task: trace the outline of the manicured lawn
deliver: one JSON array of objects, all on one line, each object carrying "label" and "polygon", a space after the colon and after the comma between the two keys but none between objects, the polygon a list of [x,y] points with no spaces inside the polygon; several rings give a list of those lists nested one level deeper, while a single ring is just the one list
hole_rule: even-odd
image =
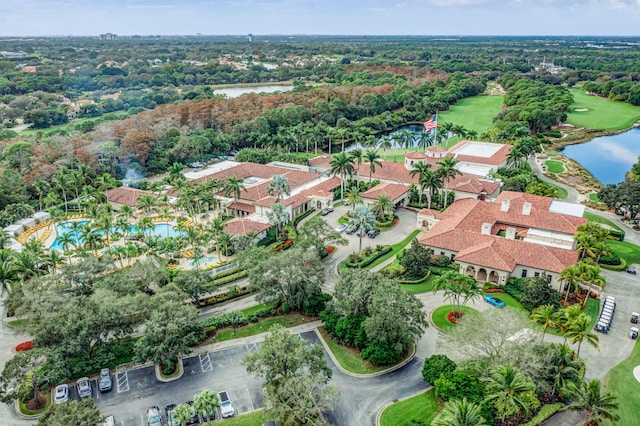
[{"label": "manicured lawn", "polygon": [[27,319],[18,319],[20,320],[15,320],[7,322],[7,325],[14,328],[22,328],[26,326],[27,325],[29,320]]},{"label": "manicured lawn", "polygon": [[510,295],[506,293],[483,293],[483,297],[490,294],[491,295],[496,297],[502,300],[505,304],[507,306],[515,308],[524,312],[527,312],[525,308],[520,304],[520,302]]},{"label": "manicured lawn", "polygon": [[317,330],[319,330],[332,353],[342,368],[353,373],[360,374],[372,374],[387,369],[389,366],[376,366],[367,361],[363,360],[360,355],[359,351],[353,348],[336,343],[322,326]]},{"label": "manicured lawn", "polygon": [[40,396],[46,400],[45,406],[39,410],[30,410],[19,400],[19,409],[23,415],[36,415],[44,413],[51,405],[51,392],[47,391],[43,391]]},{"label": "manicured lawn", "polygon": [[447,318],[447,314],[453,310],[460,310],[466,314],[474,312],[478,312],[474,309],[469,307],[463,307],[459,308],[454,305],[444,305],[435,309],[432,314],[431,318],[436,327],[442,330],[446,330],[455,326],[455,324],[451,323]]},{"label": "manicured lawn", "polygon": [[394,256],[410,243],[419,233],[419,230],[415,230],[403,240],[391,246],[392,247],[392,251],[381,257],[375,261],[370,265],[369,264],[368,270],[380,264],[393,256]]},{"label": "manicured lawn", "polygon": [[555,157],[559,155],[558,153],[554,152],[548,152],[547,155],[549,157]]},{"label": "manicured lawn", "polygon": [[[257,410],[252,412],[224,419],[223,426],[255,426],[260,425],[270,420],[264,410]],[[218,420],[214,422],[211,422],[211,424],[217,424]]]},{"label": "manicured lawn", "polygon": [[420,293],[424,293],[433,289],[433,285],[434,275],[432,274],[426,281],[419,284],[401,284],[401,288],[406,291],[412,293],[416,294]]},{"label": "manicured lawn", "polygon": [[486,131],[492,126],[494,117],[500,113],[503,102],[503,96],[496,96],[482,95],[461,99],[447,111],[440,112],[438,116],[438,123],[449,122],[460,125],[469,130],[475,130],[479,134]]},{"label": "manicured lawn", "polygon": [[[26,129],[18,133],[21,136],[35,136],[39,132],[46,134],[53,131],[66,131],[68,132],[75,131],[75,126],[86,121],[97,120],[101,117],[94,117],[90,118],[77,119],[72,121],[64,124],[53,126],[43,129]],[[119,118],[116,119],[121,119],[128,116],[127,112],[123,111],[116,111],[107,115]]]},{"label": "manicured lawn", "polygon": [[549,183],[549,185],[557,189],[558,199],[566,199],[568,196],[568,192],[565,188]]},{"label": "manicured lawn", "polygon": [[259,311],[270,307],[270,305],[266,303],[261,303],[263,304],[256,305],[245,309],[241,311],[247,317],[254,314]]},{"label": "manicured lawn", "polygon": [[[590,321],[589,328],[592,329],[596,324],[600,308],[600,301],[596,299],[588,299],[585,307],[583,313],[590,317]],[[545,334],[550,334],[558,336],[561,336],[561,333],[554,329],[548,328]]]},{"label": "manicured lawn", "polygon": [[605,389],[617,396],[619,407],[617,413],[621,419],[615,424],[622,425],[630,425],[638,423],[638,395],[640,395],[640,382],[634,378],[633,369],[640,365],[640,345],[636,343],[630,356],[608,372],[603,381]]},{"label": "manicured lawn", "polygon": [[381,426],[402,426],[412,424],[413,421],[418,421],[422,424],[430,424],[435,418],[441,410],[442,406],[435,395],[434,390],[431,390],[401,401],[396,402],[386,408],[381,414],[380,423]]},{"label": "manicured lawn", "polygon": [[547,160],[545,163],[549,172],[554,173],[562,173],[565,171],[564,167],[563,162],[554,160]]},{"label": "manicured lawn", "polygon": [[237,337],[246,337],[269,331],[272,326],[276,324],[280,324],[286,328],[296,326],[308,322],[308,318],[303,318],[300,314],[296,313],[297,314],[292,314],[261,319],[256,323],[249,323],[248,325],[240,327],[236,327],[235,332],[235,337],[233,334],[233,328],[231,327],[220,329],[216,334],[212,341],[208,341],[205,343],[210,343],[220,341],[224,341],[233,339]]},{"label": "manicured lawn", "polygon": [[612,252],[616,254],[622,258],[626,261],[628,265],[635,263],[640,263],[640,247],[630,243],[618,241],[608,240],[606,242],[609,246]]},{"label": "manicured lawn", "polygon": [[590,193],[589,195],[589,199],[594,202],[600,202],[599,197],[597,193]]},{"label": "manicured lawn", "polygon": [[583,213],[583,217],[588,219],[591,221],[607,225],[610,227],[619,231],[623,231],[624,232],[618,225],[608,219],[598,215],[588,212]]},{"label": "manicured lawn", "polygon": [[[574,97],[574,103],[570,105],[568,114],[567,123],[582,127],[599,129],[604,130],[618,130],[627,128],[640,118],[640,108],[626,103],[612,101],[608,99],[595,96],[586,95],[584,91],[579,89],[569,89]],[[587,109],[587,111],[576,111],[576,109]]]}]

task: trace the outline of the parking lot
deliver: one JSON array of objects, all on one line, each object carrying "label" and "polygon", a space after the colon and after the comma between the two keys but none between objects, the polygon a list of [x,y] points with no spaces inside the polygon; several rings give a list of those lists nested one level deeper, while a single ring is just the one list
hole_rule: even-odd
[{"label": "parking lot", "polygon": [[[112,391],[104,393],[98,392],[96,380],[92,380],[92,388],[95,402],[104,415],[114,415],[119,426],[133,426],[146,425],[146,410],[151,406],[157,405],[164,413],[164,407],[172,403],[179,404],[193,399],[194,395],[207,388],[215,392],[227,390],[231,396],[236,413],[241,414],[262,407],[263,401],[261,382],[248,375],[245,369],[240,363],[243,356],[258,349],[256,344],[235,347],[214,352],[209,352],[183,359],[184,373],[180,379],[167,383],[160,382],[156,379],[154,367],[145,367],[114,374]],[[70,397],[77,399],[77,391],[72,386]]]}]

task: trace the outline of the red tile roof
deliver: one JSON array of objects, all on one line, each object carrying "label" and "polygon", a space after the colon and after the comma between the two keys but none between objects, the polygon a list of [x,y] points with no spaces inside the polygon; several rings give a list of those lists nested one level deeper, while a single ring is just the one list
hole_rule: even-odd
[{"label": "red tile roof", "polygon": [[432,152],[437,153],[450,151],[445,147],[440,145],[434,145],[436,146],[431,146],[426,149],[428,152]]},{"label": "red tile roof", "polygon": [[238,202],[239,203],[233,202],[229,205],[229,209],[236,210],[251,213],[255,213],[255,209],[256,210],[254,206],[249,204]]},{"label": "red tile roof", "polygon": [[223,230],[227,233],[234,235],[246,235],[247,233],[252,231],[256,233],[259,233],[268,229],[272,227],[271,224],[252,221],[245,218],[235,218],[228,221],[224,226]]},{"label": "red tile roof", "polygon": [[410,187],[402,185],[390,183],[380,183],[361,194],[362,199],[363,198],[376,200],[380,195],[385,195],[389,196],[392,200],[396,200],[408,192]]},{"label": "red tile roof", "polygon": [[421,152],[416,151],[413,151],[406,153],[404,156],[409,159],[424,159],[428,156],[427,155]]},{"label": "red tile roof", "polygon": [[140,195],[150,195],[158,199],[158,194],[151,192],[123,186],[109,190],[105,192],[108,201],[113,203],[126,205],[133,206],[137,206],[137,200]]}]

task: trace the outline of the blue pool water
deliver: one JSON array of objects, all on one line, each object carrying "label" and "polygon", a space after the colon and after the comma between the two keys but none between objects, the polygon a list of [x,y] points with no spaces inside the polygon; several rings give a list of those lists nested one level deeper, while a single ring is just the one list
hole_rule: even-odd
[{"label": "blue pool water", "polygon": [[[206,266],[219,260],[217,256],[212,256],[210,257],[205,257],[201,259],[200,258],[199,265],[201,267]],[[195,261],[191,261],[191,266],[195,267],[198,266]]]},{"label": "blue pool water", "polygon": [[[66,249],[64,247],[59,241],[58,235],[59,236],[66,234],[71,234],[75,241],[81,243],[81,232],[73,230],[72,223],[79,223],[81,226],[89,222],[86,220],[76,222],[65,222],[61,223],[56,226],[57,237],[56,238],[50,247],[51,250],[58,250],[62,251]],[[166,223],[156,223],[151,229],[147,231],[147,234],[166,238],[169,237],[177,237],[186,234],[182,231],[178,231],[174,229],[173,225]],[[135,225],[131,225],[129,233],[136,233],[140,232]],[[94,231],[102,236],[104,231]],[[111,232],[119,232],[119,230],[114,228]]]}]

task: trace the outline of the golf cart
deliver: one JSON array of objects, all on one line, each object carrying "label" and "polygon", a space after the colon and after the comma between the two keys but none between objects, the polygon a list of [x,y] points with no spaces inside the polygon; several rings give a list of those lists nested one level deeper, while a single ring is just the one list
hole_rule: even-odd
[{"label": "golf cart", "polygon": [[637,324],[640,316],[640,314],[636,312],[632,312],[631,317],[631,323]]},{"label": "golf cart", "polygon": [[638,338],[639,330],[637,327],[631,327],[629,334],[629,337],[634,340]]}]

